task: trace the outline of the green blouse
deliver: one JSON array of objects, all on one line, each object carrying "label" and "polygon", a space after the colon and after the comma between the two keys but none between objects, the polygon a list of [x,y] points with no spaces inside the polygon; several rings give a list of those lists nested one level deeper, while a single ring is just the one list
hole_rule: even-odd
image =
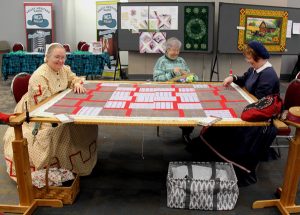
[{"label": "green blouse", "polygon": [[187,72],[190,73],[190,70],[186,63],[184,59],[180,57],[178,57],[174,60],[173,60],[169,58],[165,55],[162,55],[157,61],[154,68],[153,76],[153,80],[156,81],[167,81],[175,77],[176,75],[174,72],[174,68],[178,67]]}]

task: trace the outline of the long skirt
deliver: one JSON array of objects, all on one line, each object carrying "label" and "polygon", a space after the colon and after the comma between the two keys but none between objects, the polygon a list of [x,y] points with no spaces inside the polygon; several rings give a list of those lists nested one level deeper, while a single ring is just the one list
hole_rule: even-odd
[{"label": "long skirt", "polygon": [[[251,173],[248,173],[240,169],[235,167],[236,172],[240,185],[248,185],[256,182],[256,169],[260,160],[267,160],[270,152],[270,146],[276,137],[277,129],[273,126],[269,126],[267,127],[210,127],[201,134],[207,142],[222,155],[226,157],[226,158],[239,164],[251,171]],[[193,139],[192,143],[187,150],[196,155],[196,158],[203,161],[221,161],[223,160],[219,157],[202,141],[200,137]]]},{"label": "long skirt", "polygon": [[[55,127],[50,123],[42,123],[36,136],[32,135],[33,130],[36,125],[35,121],[27,123],[25,121],[22,126],[23,136],[27,139],[31,171],[42,169],[49,165],[67,169],[82,176],[90,174],[97,161],[97,147],[98,125],[78,125],[70,123],[66,124],[60,124]],[[14,129],[10,126],[6,132],[3,139],[4,141],[4,154],[7,167],[7,171],[12,179],[16,180],[15,170],[13,157],[12,142],[15,138]]]}]

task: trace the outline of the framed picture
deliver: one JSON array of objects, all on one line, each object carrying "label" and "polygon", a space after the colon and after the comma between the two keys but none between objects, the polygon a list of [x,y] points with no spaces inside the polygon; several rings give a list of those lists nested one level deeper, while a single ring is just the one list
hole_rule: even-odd
[{"label": "framed picture", "polygon": [[254,40],[262,42],[264,44],[268,51],[277,52],[281,52],[285,51],[286,47],[286,35],[288,16],[288,12],[284,11],[266,10],[250,9],[240,8],[240,26],[238,40],[238,49],[242,51],[245,45],[249,42]]}]

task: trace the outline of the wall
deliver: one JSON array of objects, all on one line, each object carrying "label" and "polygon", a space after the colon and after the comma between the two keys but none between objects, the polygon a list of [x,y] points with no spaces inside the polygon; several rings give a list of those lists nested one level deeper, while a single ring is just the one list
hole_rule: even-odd
[{"label": "wall", "polygon": [[[96,0],[26,0],[25,2],[54,2],[55,30],[55,38],[57,42],[65,43],[69,43],[74,51],[79,40],[94,41],[96,38],[96,25],[95,21],[96,13]],[[0,0],[0,30],[1,28],[0,40],[6,40],[12,45],[14,42],[19,41],[25,44],[24,13],[23,1],[17,0]],[[122,64],[129,64],[129,74],[145,74],[152,75],[152,69],[157,59],[160,55],[152,54],[142,55],[138,53],[129,53],[127,59],[127,52],[122,52],[121,59]],[[204,80],[209,80],[211,63],[214,56],[213,54],[193,54],[187,53],[182,55],[186,60],[193,72],[197,73],[200,78],[204,77]],[[238,74],[242,74],[249,66],[245,63],[242,55],[233,55],[223,54],[218,57],[220,80],[226,77],[230,68],[230,61],[231,59],[233,71]],[[287,7],[300,7],[300,1],[296,0],[261,0],[257,3],[252,0],[215,0],[215,36],[217,32],[217,22],[218,18],[219,2],[254,4]],[[277,72],[282,74],[289,73],[295,62],[296,56],[273,56],[270,60]],[[214,43],[216,46],[216,37],[214,37]],[[203,0],[201,2],[212,2]]]},{"label": "wall", "polygon": [[23,1],[17,0],[0,0],[0,27],[1,31],[0,36],[0,40],[5,40],[9,42],[11,46],[16,42],[20,42],[26,45],[26,39],[24,19],[24,2],[53,2],[55,31],[54,36],[56,41],[61,42],[63,39],[63,21],[62,23],[63,18],[63,14],[62,1],[60,0],[27,0]]},{"label": "wall", "polygon": [[[210,76],[210,72],[211,64],[215,56],[214,54],[209,54],[205,55],[199,54],[182,53],[181,55],[187,62],[190,67],[192,72],[196,73],[200,78],[200,80],[208,81]],[[153,72],[152,70],[159,55],[142,55],[138,53],[130,52],[128,58],[129,65],[128,69],[130,75],[134,76],[137,74],[145,73],[150,77]],[[220,76],[220,80],[222,80],[229,74],[230,66],[230,61],[235,74],[243,74],[249,66],[244,60],[244,58],[242,55],[226,54],[218,55],[218,71]],[[217,34],[217,26],[219,6],[219,2],[233,3],[242,4],[256,4],[252,0],[215,0],[215,35]],[[287,3],[287,0],[275,0],[271,1],[267,0],[260,0],[257,4],[262,5],[277,6],[286,7]],[[273,56],[270,60],[274,67],[279,77],[281,68],[281,56]],[[216,35],[214,38],[214,48],[216,51],[217,38]],[[212,80],[217,80],[217,76],[215,74]],[[203,0],[202,2],[212,2]]]},{"label": "wall", "polygon": [[[296,55],[285,55],[283,56],[282,57],[281,72],[280,74],[282,78],[288,77],[288,75],[290,75],[298,59],[298,56]],[[287,6],[290,7],[300,8],[300,1],[298,0],[288,0],[287,2]],[[293,20],[299,23],[300,21],[300,20]],[[300,51],[299,49],[299,53],[300,55]]]}]

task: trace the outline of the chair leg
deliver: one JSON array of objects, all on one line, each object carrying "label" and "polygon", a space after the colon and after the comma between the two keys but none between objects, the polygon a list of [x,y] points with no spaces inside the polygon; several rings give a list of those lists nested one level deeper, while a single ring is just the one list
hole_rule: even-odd
[{"label": "chair leg", "polygon": [[[277,147],[277,149],[278,157],[281,158],[281,154],[280,147]],[[279,146],[278,139],[279,138],[275,138],[275,142],[277,146]]]},{"label": "chair leg", "polygon": [[157,137],[161,136],[159,134],[159,126],[157,126]]}]

